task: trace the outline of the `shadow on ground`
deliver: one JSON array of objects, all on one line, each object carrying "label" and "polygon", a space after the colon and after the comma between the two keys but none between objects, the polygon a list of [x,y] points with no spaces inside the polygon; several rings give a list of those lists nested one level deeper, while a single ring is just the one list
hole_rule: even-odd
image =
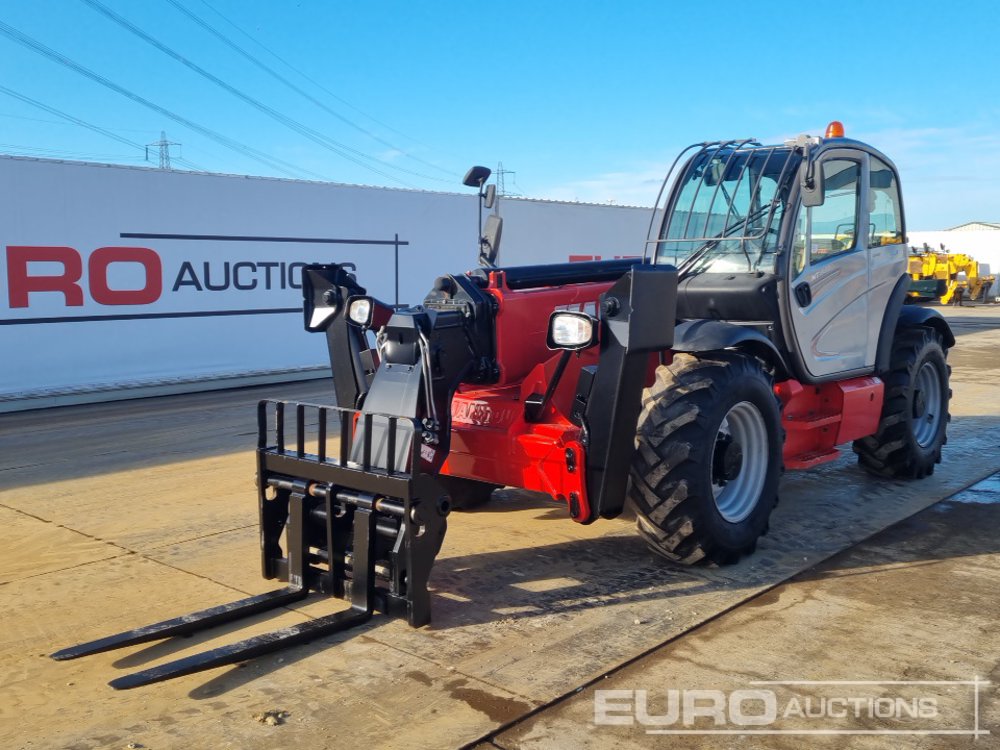
[{"label": "shadow on ground", "polygon": [[[229,454],[253,451],[257,438],[256,405],[262,399],[278,399],[333,402],[332,386],[326,379],[295,383],[275,384],[246,388],[0,414],[0,491]],[[58,452],[50,450],[53,445],[61,446]],[[252,458],[247,464],[252,472]]]},{"label": "shadow on ground", "polygon": [[[1000,473],[925,509],[934,498],[920,495],[918,482],[887,482],[867,477],[847,462],[835,471],[844,483],[854,474],[853,484],[834,501],[801,495],[790,478],[783,486],[784,503],[775,514],[771,534],[762,540],[757,554],[725,568],[675,566],[651,553],[634,533],[617,532],[601,537],[440,558],[432,575],[434,624],[414,632],[378,617],[364,627],[234,667],[192,690],[189,696],[200,699],[219,696],[353,638],[389,644],[399,637],[433,651],[435,642],[461,648],[460,644],[485,627],[531,628],[541,623],[571,629],[591,612],[603,608],[645,612],[655,620],[676,611],[682,618],[694,599],[706,595],[716,606],[691,626],[722,613],[795,576],[799,580],[875,575],[887,567],[929,566],[949,558],[1000,553]],[[115,667],[132,668],[166,657],[204,639],[239,630],[240,624],[187,639],[172,639],[118,659]],[[529,494],[503,492],[476,513],[503,513],[548,502]],[[844,528],[846,519],[855,522],[839,535],[822,535],[832,521]],[[896,514],[875,517],[867,510],[881,501],[883,512]],[[864,539],[865,555],[856,555],[850,547]],[[836,518],[820,517],[821,512],[835,512]],[[664,635],[665,643],[683,630]]]}]

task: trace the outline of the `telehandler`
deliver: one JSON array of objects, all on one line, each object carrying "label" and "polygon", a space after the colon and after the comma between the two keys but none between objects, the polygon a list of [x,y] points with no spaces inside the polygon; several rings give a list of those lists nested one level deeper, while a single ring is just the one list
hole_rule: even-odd
[{"label": "telehandler", "polygon": [[[844,137],[841,123],[833,122],[823,138],[805,136],[774,146],[747,139],[694,144],[677,157],[659,191],[643,258],[498,268],[500,220],[491,214],[480,238],[480,269],[439,277],[421,305],[398,310],[368,295],[347,264],[310,265],[303,278],[305,327],[327,336],[337,407],[264,400],[258,407],[257,478],[263,577],[288,582],[286,588],[59,651],[53,658],[66,659],[195,631],[300,600],[313,590],[350,600],[348,610],[118,678],[111,686],[129,688],[236,662],[364,623],[376,612],[405,617],[415,628],[430,622],[429,575],[444,537],[450,507],[480,504],[498,487],[513,486],[545,493],[581,525],[618,516],[628,504],[637,515],[638,532],[652,550],[674,562],[727,564],[753,551],[775,505],[782,469],[807,469],[837,457],[838,446],[851,443],[862,468],[885,479],[919,479],[932,473],[945,445],[950,393],[947,351],[956,341],[946,321],[934,310],[905,303],[910,283],[904,218],[897,169],[873,147]],[[465,184],[479,188],[480,211],[493,197],[488,168],[472,168]]]},{"label": "telehandler", "polygon": [[964,297],[970,301],[989,301],[989,292],[996,280],[996,276],[986,273],[986,267],[967,254],[948,252],[942,242],[940,252],[932,250],[925,242],[922,248],[911,248],[908,270],[912,278],[909,296],[911,302],[935,301],[946,305]]}]

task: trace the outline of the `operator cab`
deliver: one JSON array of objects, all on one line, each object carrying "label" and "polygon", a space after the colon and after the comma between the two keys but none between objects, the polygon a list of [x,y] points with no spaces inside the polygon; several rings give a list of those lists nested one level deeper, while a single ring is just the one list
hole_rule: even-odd
[{"label": "operator cab", "polygon": [[680,270],[677,319],[688,321],[718,321],[722,325],[752,329],[772,343],[786,370],[807,383],[874,372],[882,325],[905,295],[906,261],[905,230],[896,169],[884,155],[866,144],[844,138],[841,123],[832,123],[825,138],[802,136],[781,145],[764,145],[752,140],[714,142],[689,147],[691,154],[670,184],[672,173],[664,180],[647,241],[655,263],[669,263]]}]

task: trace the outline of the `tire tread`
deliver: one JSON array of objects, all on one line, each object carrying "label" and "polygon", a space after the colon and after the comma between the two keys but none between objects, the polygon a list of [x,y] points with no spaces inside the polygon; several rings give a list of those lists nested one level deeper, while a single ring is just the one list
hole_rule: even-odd
[{"label": "tire tread", "polygon": [[[708,423],[713,403],[722,398],[728,386],[742,378],[760,378],[773,390],[771,379],[755,359],[738,353],[720,352],[701,356],[675,352],[671,364],[658,366],[653,384],[643,392],[635,456],[630,474],[628,498],[636,513],[638,533],[654,552],[677,563],[690,564],[701,562],[728,564],[755,550],[756,538],[739,549],[724,548],[713,538],[707,523],[700,522],[699,503],[714,503],[712,498],[700,497],[697,490],[712,458],[715,426]],[[777,502],[777,492],[760,500],[767,508],[766,516]]]}]

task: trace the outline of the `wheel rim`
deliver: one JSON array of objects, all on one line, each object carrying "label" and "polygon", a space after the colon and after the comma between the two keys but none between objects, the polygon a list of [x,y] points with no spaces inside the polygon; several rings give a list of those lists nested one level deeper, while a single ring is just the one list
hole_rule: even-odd
[{"label": "wheel rim", "polygon": [[942,393],[942,387],[938,371],[932,362],[925,362],[920,368],[915,379],[912,409],[913,431],[916,442],[923,448],[930,446],[935,440],[942,417],[941,399]]},{"label": "wheel rim", "polygon": [[727,412],[720,425],[713,450],[712,473],[712,488],[715,504],[719,513],[727,522],[737,523],[748,517],[758,503],[766,478],[770,455],[767,428],[760,410],[747,400],[736,404]]}]

